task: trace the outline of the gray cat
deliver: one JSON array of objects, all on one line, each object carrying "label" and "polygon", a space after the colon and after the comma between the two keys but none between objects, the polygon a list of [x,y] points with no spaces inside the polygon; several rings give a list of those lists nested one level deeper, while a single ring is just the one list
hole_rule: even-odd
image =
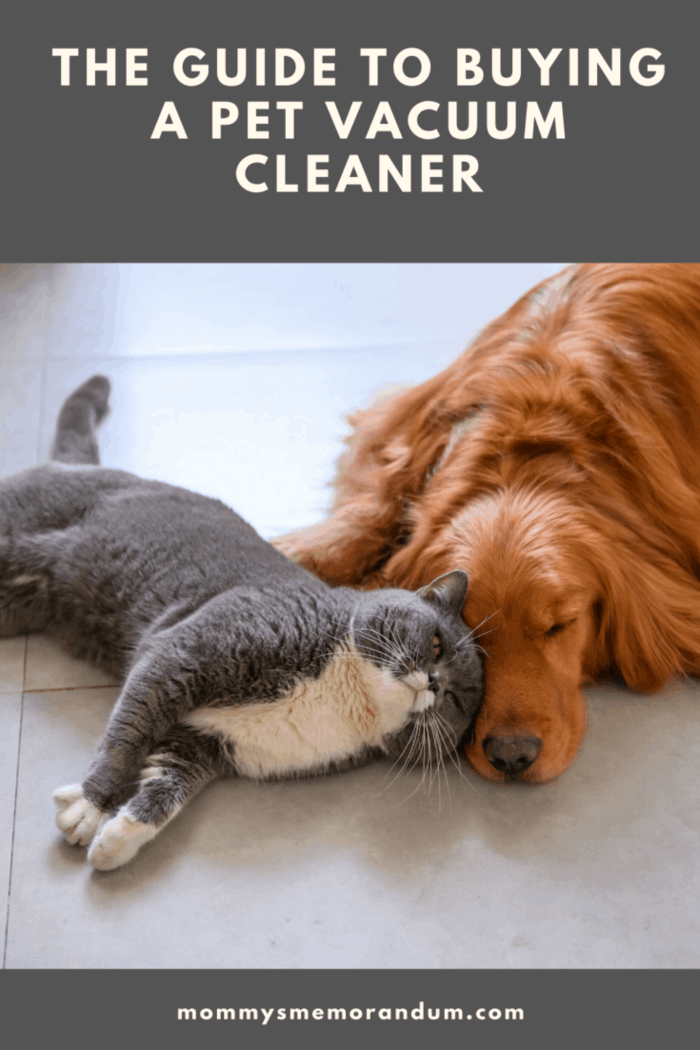
[{"label": "gray cat", "polygon": [[88,859],[95,869],[112,870],[129,860],[209,781],[222,774],[271,779],[343,769],[383,753],[407,762],[439,760],[469,732],[481,698],[481,667],[474,642],[460,615],[467,589],[467,575],[457,569],[415,593],[395,589],[363,593],[345,588],[333,589],[286,559],[223,503],[179,488],[100,466],[95,428],[108,410],[109,380],[96,375],[72,394],[61,408],[50,463],[0,481],[0,637],[36,630],[49,631],[77,655],[125,679],[122,690],[83,784],[56,790],[57,824],[70,843],[89,846]]}]

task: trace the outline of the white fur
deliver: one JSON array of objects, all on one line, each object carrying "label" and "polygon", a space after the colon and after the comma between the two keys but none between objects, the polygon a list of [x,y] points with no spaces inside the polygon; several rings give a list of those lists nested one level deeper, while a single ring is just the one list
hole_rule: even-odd
[{"label": "white fur", "polygon": [[434,704],[435,696],[433,692],[424,688],[416,696],[415,702],[412,709],[417,712],[421,712],[427,710]]},{"label": "white fur", "polygon": [[56,816],[56,824],[59,830],[64,832],[68,842],[72,845],[88,846],[101,825],[107,821],[109,816],[84,797],[82,786],[78,785],[71,785],[55,790],[53,797],[58,809]]},{"label": "white fur", "polygon": [[165,770],[161,767],[150,764],[142,770],[139,776],[139,781],[144,782],[150,780],[159,778],[165,775]]},{"label": "white fur", "polygon": [[114,870],[133,858],[140,848],[157,834],[158,829],[135,820],[129,816],[128,805],[122,807],[115,817],[105,823],[93,841],[87,856],[88,861],[95,869],[103,871]]},{"label": "white fur", "polygon": [[352,643],[337,648],[323,675],[314,681],[298,685],[288,696],[270,703],[259,703],[228,708],[198,708],[184,721],[201,730],[221,734],[235,743],[236,767],[240,775],[258,779],[325,767],[334,759],[346,758],[360,750],[363,744],[379,747],[385,734],[401,729],[413,711],[424,710],[434,702],[434,694],[426,689],[428,676],[416,673],[402,681],[395,678],[388,669],[381,669],[361,657]]}]

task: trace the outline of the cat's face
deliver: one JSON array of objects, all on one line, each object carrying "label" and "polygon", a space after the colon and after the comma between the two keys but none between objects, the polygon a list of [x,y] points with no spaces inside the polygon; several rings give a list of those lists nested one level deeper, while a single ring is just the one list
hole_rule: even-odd
[{"label": "cat's face", "polygon": [[353,618],[353,642],[359,653],[377,667],[384,679],[388,690],[402,691],[407,703],[407,718],[399,728],[383,737],[383,746],[388,754],[407,763],[437,761],[445,754],[456,749],[464,737],[471,733],[482,695],[482,669],[475,642],[461,615],[467,589],[467,576],[460,569],[439,578],[416,593],[394,589],[371,592],[365,595]]}]

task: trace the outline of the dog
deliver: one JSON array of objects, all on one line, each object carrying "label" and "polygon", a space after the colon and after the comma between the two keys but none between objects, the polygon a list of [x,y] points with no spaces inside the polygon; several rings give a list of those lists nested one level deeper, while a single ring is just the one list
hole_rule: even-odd
[{"label": "dog", "polygon": [[282,551],[329,582],[359,587],[400,586],[415,588],[456,567],[467,571],[470,583],[463,614],[485,653],[485,695],[467,757],[476,771],[490,781],[546,782],[562,774],[576,757],[586,730],[586,710],[581,685],[617,673],[634,691],[654,692],[674,675],[700,672],[700,264],[588,264],[567,269],[540,284],[481,332],[463,354],[441,374],[348,417],[354,428],[339,464],[333,508],[327,521],[275,541]]}]

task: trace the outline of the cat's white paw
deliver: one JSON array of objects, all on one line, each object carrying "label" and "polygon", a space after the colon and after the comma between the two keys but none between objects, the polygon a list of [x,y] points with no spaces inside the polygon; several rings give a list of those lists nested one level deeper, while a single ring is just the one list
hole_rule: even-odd
[{"label": "cat's white paw", "polygon": [[88,861],[95,869],[103,871],[113,870],[120,867],[134,857],[143,844],[153,838],[157,830],[149,825],[136,821],[129,817],[125,810],[121,810],[114,818],[105,823],[92,843],[87,856]]},{"label": "cat's white paw", "polygon": [[81,785],[71,785],[55,790],[53,797],[57,807],[56,822],[58,829],[64,832],[69,843],[73,845],[88,846],[99,828],[110,816],[102,811],[85,797]]}]

